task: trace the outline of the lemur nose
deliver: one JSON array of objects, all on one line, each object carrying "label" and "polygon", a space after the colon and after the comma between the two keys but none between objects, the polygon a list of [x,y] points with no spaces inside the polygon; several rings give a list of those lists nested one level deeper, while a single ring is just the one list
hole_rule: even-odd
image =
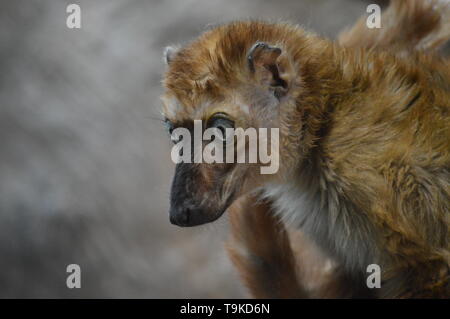
[{"label": "lemur nose", "polygon": [[175,209],[171,209],[170,214],[170,222],[175,225],[180,226],[188,226],[190,214],[191,212],[189,208],[188,208],[180,207],[182,208]]}]

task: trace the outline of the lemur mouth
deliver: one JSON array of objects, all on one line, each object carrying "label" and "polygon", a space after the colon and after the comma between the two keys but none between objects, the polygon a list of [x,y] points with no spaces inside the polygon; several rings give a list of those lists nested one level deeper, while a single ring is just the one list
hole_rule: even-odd
[{"label": "lemur mouth", "polygon": [[220,218],[230,206],[234,202],[235,198],[236,191],[231,193],[231,194],[225,202],[222,208],[218,209],[216,213],[212,214],[208,211],[200,207],[185,207],[187,206],[177,208],[171,207],[170,212],[170,222],[174,225],[182,227],[189,227],[198,226],[209,223],[213,222]]},{"label": "lemur mouth", "polygon": [[221,217],[229,206],[224,207],[226,208],[220,210],[217,214],[207,214],[201,209],[183,209],[182,213],[170,213],[170,222],[175,225],[181,227],[191,227],[198,226],[209,223],[213,222]]}]

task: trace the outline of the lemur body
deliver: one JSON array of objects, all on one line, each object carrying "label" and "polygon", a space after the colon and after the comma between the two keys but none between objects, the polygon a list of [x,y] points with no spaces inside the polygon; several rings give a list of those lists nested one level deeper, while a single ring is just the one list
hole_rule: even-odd
[{"label": "lemur body", "polygon": [[[178,164],[172,188],[171,221],[182,226],[191,226],[215,220],[234,202],[230,209],[234,237],[229,247],[231,256],[253,294],[258,297],[306,297],[310,296],[347,297],[369,296],[382,297],[450,297],[450,255],[449,238],[450,216],[450,62],[431,51],[450,36],[450,31],[445,28],[450,11],[434,11],[432,3],[416,1],[394,3],[386,13],[399,23],[388,22],[390,30],[372,31],[364,41],[355,41],[361,34],[361,23],[343,35],[339,45],[291,25],[246,21],[220,26],[203,34],[200,38],[178,51],[168,51],[169,68],[165,78],[164,113],[171,125],[189,127],[195,118],[214,124],[215,114],[224,114],[235,127],[280,127],[280,171],[273,175],[258,175],[255,165],[233,164]],[[299,279],[295,251],[296,242],[289,238],[283,225],[304,231],[336,265],[333,277],[312,294]],[[382,288],[370,291],[366,286],[366,267],[371,264],[381,265]],[[428,19],[427,30],[414,24],[407,30],[397,27],[421,18]]]}]

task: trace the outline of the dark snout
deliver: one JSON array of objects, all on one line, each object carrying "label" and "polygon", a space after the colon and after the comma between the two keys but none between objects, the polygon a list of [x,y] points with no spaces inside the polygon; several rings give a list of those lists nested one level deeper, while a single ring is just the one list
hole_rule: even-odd
[{"label": "dark snout", "polygon": [[215,221],[222,215],[226,207],[222,207],[218,198],[210,198],[205,197],[205,190],[200,186],[203,186],[195,167],[191,164],[187,163],[179,163],[176,167],[171,189],[170,218],[170,222],[175,225],[185,227],[195,226]]},{"label": "dark snout", "polygon": [[171,208],[169,215],[170,222],[174,225],[185,227],[189,226],[189,218],[191,214],[190,210],[181,207],[177,208]]},{"label": "dark snout", "polygon": [[180,206],[178,207],[171,207],[170,212],[170,222],[175,225],[183,227],[189,227],[196,226],[215,221],[217,219],[221,216],[223,212],[221,212],[218,214],[206,214],[203,210],[199,209],[194,209],[186,207]]}]

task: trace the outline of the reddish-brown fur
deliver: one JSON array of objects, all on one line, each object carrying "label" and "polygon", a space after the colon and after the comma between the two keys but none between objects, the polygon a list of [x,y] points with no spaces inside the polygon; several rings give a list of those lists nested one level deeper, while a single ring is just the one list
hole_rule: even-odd
[{"label": "reddish-brown fur", "polygon": [[[450,37],[448,26],[450,16],[444,7],[439,15],[426,2],[415,1],[395,1],[385,16],[386,29],[368,31],[362,21],[341,36],[339,45],[291,25],[256,22],[236,22],[215,28],[179,51],[170,63],[164,82],[166,89],[165,99],[176,99],[182,107],[173,112],[165,104],[165,113],[170,122],[181,123],[197,118],[206,119],[217,111],[226,112],[241,127],[258,127],[279,126],[281,170],[274,176],[258,176],[249,168],[233,167],[234,174],[224,181],[225,185],[239,184],[241,199],[230,208],[233,239],[229,247],[231,256],[247,285],[255,297],[350,297],[374,295],[378,297],[450,297],[450,255],[449,238],[450,216],[450,62],[430,50],[437,48]],[[298,261],[297,245],[308,245],[306,240],[289,241],[284,225],[273,214],[281,204],[269,197],[262,204],[255,204],[257,196],[252,191],[269,183],[288,185],[300,170],[302,178],[294,183],[307,193],[314,186],[318,194],[328,201],[330,219],[339,220],[350,242],[353,234],[369,241],[366,246],[374,249],[373,259],[382,265],[383,287],[378,292],[347,288],[355,270],[343,252],[338,252],[330,260],[335,267],[332,275],[323,270],[328,258],[320,254],[309,267],[317,267],[314,280],[321,277],[322,283],[313,289],[308,288],[307,279],[301,276],[301,264],[308,268],[308,262]],[[259,40],[281,48],[283,52],[277,61],[281,76],[288,84],[286,95],[280,102],[277,116],[260,111],[252,113],[257,107],[255,97],[266,92],[266,84],[248,70],[246,56],[251,46]],[[243,103],[250,106],[251,114],[246,114],[237,106]],[[215,169],[210,166],[198,166],[199,171]],[[207,103],[213,105],[200,110]]]}]

